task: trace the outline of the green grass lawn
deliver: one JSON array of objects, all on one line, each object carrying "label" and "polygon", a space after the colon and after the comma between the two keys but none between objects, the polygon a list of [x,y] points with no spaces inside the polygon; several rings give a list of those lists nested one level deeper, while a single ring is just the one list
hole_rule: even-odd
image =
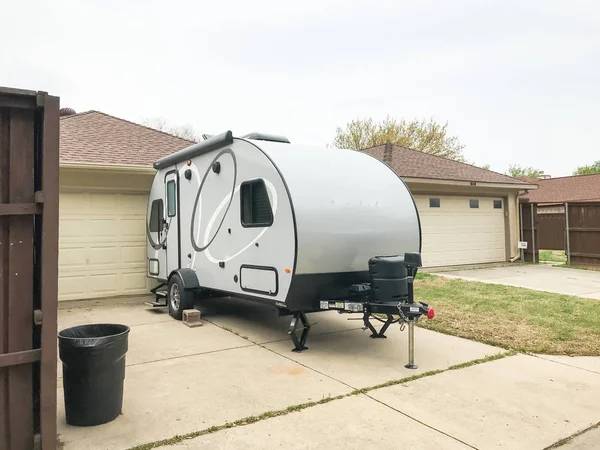
[{"label": "green grass lawn", "polygon": [[419,274],[415,283],[415,298],[428,303],[437,313],[433,320],[421,319],[419,326],[428,329],[518,351],[534,353],[600,356],[600,301],[596,300],[513,287],[445,278],[426,274]]},{"label": "green grass lawn", "polygon": [[564,251],[554,250],[539,250],[539,258],[540,262],[549,262],[566,263],[567,259],[566,255]]}]

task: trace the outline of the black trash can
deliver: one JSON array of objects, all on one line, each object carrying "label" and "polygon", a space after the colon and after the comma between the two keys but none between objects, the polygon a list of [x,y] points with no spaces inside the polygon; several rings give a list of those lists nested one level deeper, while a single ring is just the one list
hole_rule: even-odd
[{"label": "black trash can", "polygon": [[67,424],[78,426],[94,426],[114,420],[121,413],[123,396],[123,386],[125,374],[125,355],[128,349],[128,341],[129,327],[117,324],[92,324],[69,328],[59,332],[59,351],[63,366],[63,383],[66,417]]}]

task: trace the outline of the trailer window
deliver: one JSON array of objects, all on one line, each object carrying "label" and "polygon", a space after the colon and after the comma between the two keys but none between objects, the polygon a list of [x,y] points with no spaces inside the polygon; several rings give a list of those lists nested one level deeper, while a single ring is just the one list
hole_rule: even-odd
[{"label": "trailer window", "polygon": [[242,183],[240,190],[241,200],[241,222],[244,227],[261,227],[273,225],[273,215],[265,183],[263,179],[259,179]]},{"label": "trailer window", "polygon": [[172,217],[176,215],[176,185],[174,180],[167,181],[167,207],[168,217]]},{"label": "trailer window", "polygon": [[163,219],[163,199],[157,199],[152,202],[151,212],[150,219],[149,228],[150,232],[160,232]]}]

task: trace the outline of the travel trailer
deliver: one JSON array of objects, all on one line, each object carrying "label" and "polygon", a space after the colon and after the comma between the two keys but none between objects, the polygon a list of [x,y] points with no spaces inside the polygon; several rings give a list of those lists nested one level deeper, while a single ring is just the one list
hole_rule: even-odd
[{"label": "travel trailer", "polygon": [[[195,296],[232,296],[274,305],[284,314],[294,315],[289,331],[297,351],[303,349],[310,326],[305,313],[332,309],[363,314],[365,323],[375,337],[382,337],[389,324],[399,320],[410,324],[423,314],[433,315],[427,305],[412,300],[412,280],[420,264],[421,233],[418,213],[410,191],[401,179],[385,164],[370,155],[355,151],[291,144],[285,137],[255,133],[238,138],[228,131],[165,157],[155,163],[156,174],[150,191],[147,215],[147,273],[161,283],[152,291],[158,296],[152,306],[168,306],[171,316],[181,320],[183,310],[193,308]],[[376,331],[368,320],[381,314],[388,319],[380,332]],[[295,337],[299,324],[302,328],[302,338]]]}]

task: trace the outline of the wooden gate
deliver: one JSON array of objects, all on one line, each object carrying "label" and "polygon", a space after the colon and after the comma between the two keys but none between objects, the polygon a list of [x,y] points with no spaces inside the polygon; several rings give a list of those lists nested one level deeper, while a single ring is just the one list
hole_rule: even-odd
[{"label": "wooden gate", "polygon": [[566,250],[565,235],[565,213],[554,213],[542,214],[538,212],[537,218],[539,234],[539,248],[547,250]]},{"label": "wooden gate", "polygon": [[42,446],[43,450],[56,448],[56,366],[58,231],[58,181],[59,99],[42,92],[0,88],[0,348],[0,449],[19,450]]},{"label": "wooden gate", "polygon": [[520,226],[520,240],[527,242],[527,248],[521,250],[522,254],[522,261],[529,262],[539,262],[539,237],[537,219],[537,206],[531,203],[519,202]]}]

